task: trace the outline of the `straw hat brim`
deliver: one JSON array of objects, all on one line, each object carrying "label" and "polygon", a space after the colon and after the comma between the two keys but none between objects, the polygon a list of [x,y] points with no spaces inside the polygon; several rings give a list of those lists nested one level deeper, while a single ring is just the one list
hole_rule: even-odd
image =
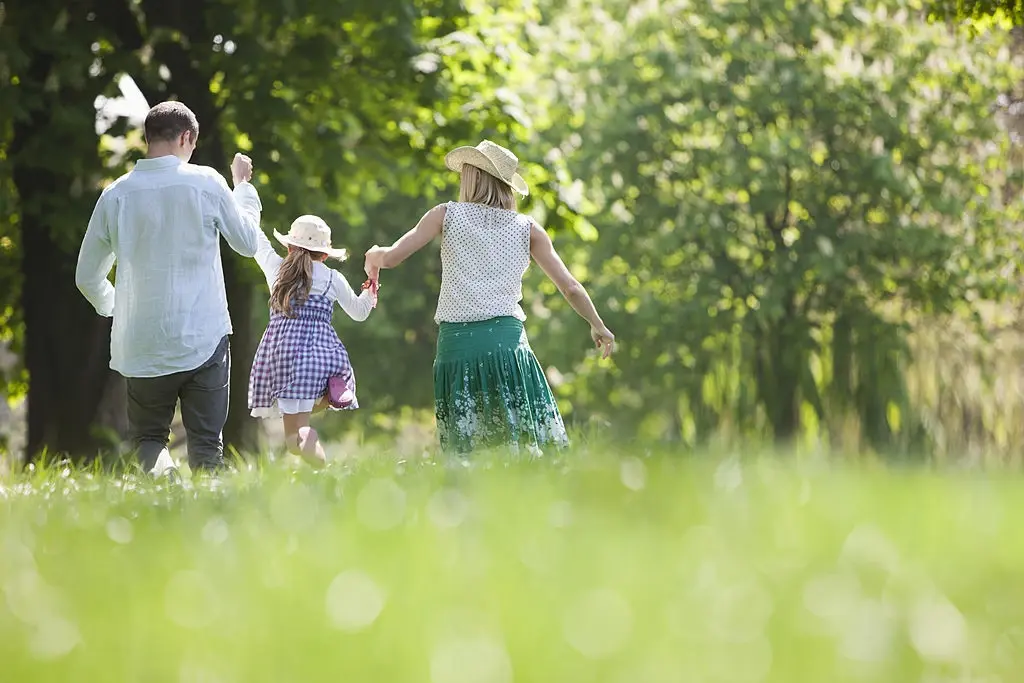
[{"label": "straw hat brim", "polygon": [[285,246],[292,246],[314,252],[326,254],[328,257],[342,261],[347,259],[347,250],[343,248],[339,249],[309,245],[308,243],[300,243],[293,240],[287,235],[274,230],[273,232],[276,239]]},{"label": "straw hat brim", "polygon": [[446,167],[460,174],[463,166],[467,164],[481,169],[496,177],[511,186],[515,191],[524,196],[529,196],[529,188],[525,181],[520,174],[514,172],[510,178],[503,177],[491,159],[485,154],[475,147],[465,146],[454,149],[445,156]]}]

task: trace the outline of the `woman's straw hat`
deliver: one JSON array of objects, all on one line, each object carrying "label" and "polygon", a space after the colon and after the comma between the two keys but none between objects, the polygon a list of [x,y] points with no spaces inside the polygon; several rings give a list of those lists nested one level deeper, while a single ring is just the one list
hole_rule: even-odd
[{"label": "woman's straw hat", "polygon": [[529,195],[529,189],[525,181],[518,173],[519,162],[517,157],[509,150],[488,140],[484,140],[476,147],[465,146],[456,148],[447,154],[445,158],[446,167],[460,174],[464,165],[470,165],[480,169],[496,177],[512,187],[515,191],[524,196]]},{"label": "woman's straw hat", "polygon": [[277,240],[287,246],[297,247],[311,251],[326,254],[333,259],[344,260],[347,256],[347,250],[331,248],[331,230],[324,220],[314,215],[303,215],[294,220],[287,235],[283,235],[274,230],[274,234]]}]

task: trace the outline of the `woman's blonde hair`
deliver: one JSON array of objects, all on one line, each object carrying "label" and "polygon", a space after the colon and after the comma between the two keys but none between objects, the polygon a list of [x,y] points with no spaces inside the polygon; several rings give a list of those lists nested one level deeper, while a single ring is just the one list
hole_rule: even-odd
[{"label": "woman's blonde hair", "polygon": [[462,166],[459,202],[475,203],[508,210],[515,210],[516,202],[512,187],[508,184],[489,173],[472,165],[467,164]]},{"label": "woman's blonde hair", "polygon": [[297,247],[290,247],[288,252],[281,265],[270,297],[270,308],[272,312],[278,312],[288,317],[294,317],[292,306],[303,303],[309,295],[312,285],[313,259],[320,260],[321,254],[315,254],[305,249]]}]

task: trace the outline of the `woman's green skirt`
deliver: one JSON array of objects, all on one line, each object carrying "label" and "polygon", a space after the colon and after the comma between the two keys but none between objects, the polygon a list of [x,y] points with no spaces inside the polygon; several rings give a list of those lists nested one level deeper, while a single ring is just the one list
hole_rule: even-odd
[{"label": "woman's green skirt", "polygon": [[500,317],[480,322],[462,323],[444,323],[440,325],[434,369],[434,388],[437,425],[441,448],[450,452],[466,453],[476,449],[507,445],[532,451],[553,446],[560,447],[569,444],[564,423],[542,369],[531,348],[522,322],[512,317]]}]

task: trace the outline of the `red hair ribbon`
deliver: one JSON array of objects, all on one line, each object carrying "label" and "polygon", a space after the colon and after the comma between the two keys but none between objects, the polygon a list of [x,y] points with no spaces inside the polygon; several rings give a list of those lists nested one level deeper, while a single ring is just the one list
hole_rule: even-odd
[{"label": "red hair ribbon", "polygon": [[372,308],[376,308],[379,286],[379,281],[375,278],[370,278],[362,284],[362,291],[370,290],[372,294]]}]

